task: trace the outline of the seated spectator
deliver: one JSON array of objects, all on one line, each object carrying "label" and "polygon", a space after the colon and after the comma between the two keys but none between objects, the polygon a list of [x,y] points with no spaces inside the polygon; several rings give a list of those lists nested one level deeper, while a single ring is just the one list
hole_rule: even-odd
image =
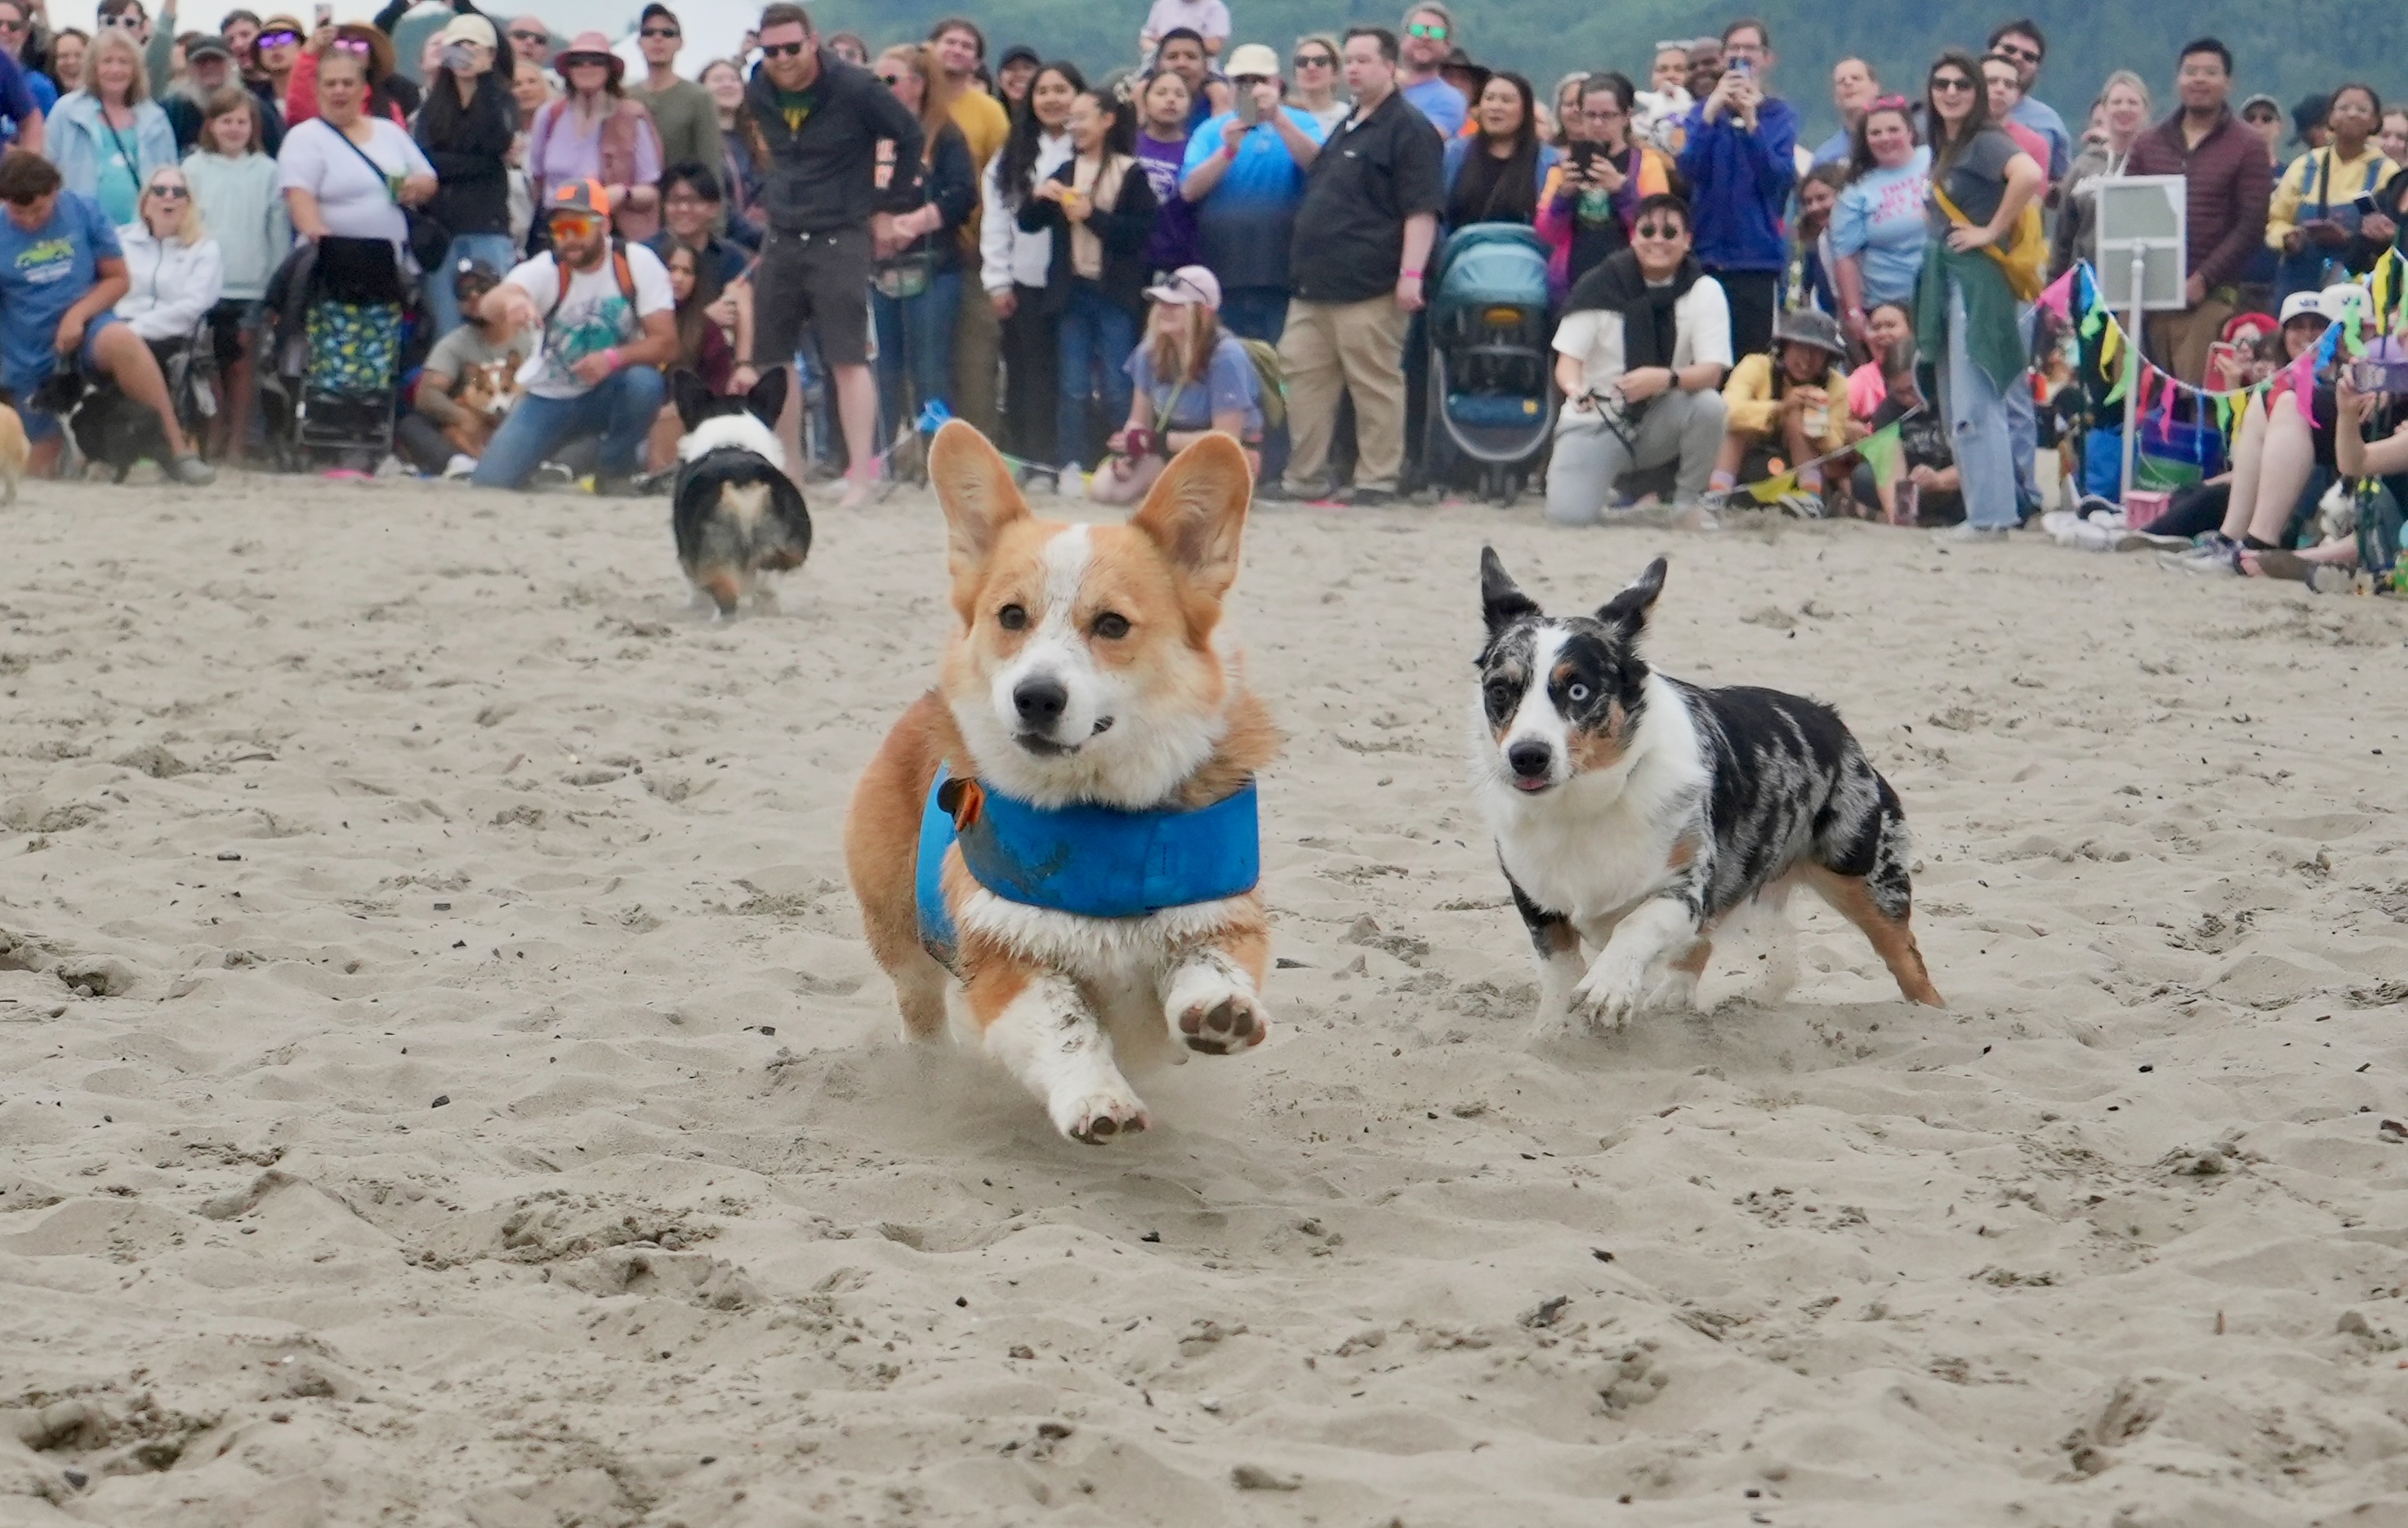
[{"label": "seated spectator", "polygon": [[206,107],[200,142],[182,165],[196,210],[220,248],[223,280],[220,301],[209,316],[214,351],[227,405],[211,422],[208,457],[214,461],[239,461],[248,441],[254,397],[254,359],[268,283],[293,249],[293,234],[288,205],[280,192],[280,172],[277,161],[263,151],[261,122],[265,109],[252,93],[234,87],[214,97]]},{"label": "seated spectator", "polygon": [[478,306],[479,316],[538,331],[538,342],[519,378],[527,393],[501,425],[471,477],[479,487],[515,489],[571,440],[600,436],[595,491],[624,494],[639,469],[646,442],[666,396],[662,369],[677,355],[674,295],[666,267],[648,248],[622,244],[610,237],[610,205],[606,188],[589,179],[556,186],[545,207],[551,250],[513,269]]},{"label": "seated spectator", "polygon": [[1869,422],[1874,431],[1899,425],[1899,450],[1885,459],[1891,469],[1887,477],[1877,475],[1870,463],[1856,467],[1852,486],[1856,503],[1890,524],[1935,528],[1962,521],[1965,515],[1959,478],[1950,448],[1945,421],[1920,395],[1915,352],[1910,332],[1870,364],[1883,373],[1885,396]]},{"label": "seated spectator", "polygon": [[537,205],[551,207],[553,189],[585,179],[599,182],[616,213],[618,236],[638,243],[659,232],[659,181],[662,170],[661,143],[646,108],[624,93],[624,61],[611,51],[609,38],[598,31],[580,34],[556,60],[568,92],[544,107],[530,124],[526,163]]},{"label": "seated spectator", "polygon": [[[1154,230],[1143,257],[1150,271],[1165,273],[1200,259],[1195,207],[1180,196],[1179,186],[1190,133],[1192,98],[1184,80],[1169,71],[1160,71],[1145,79],[1135,93],[1138,125],[1133,152],[1152,186],[1158,208]],[[1260,45],[1248,45],[1232,55],[1234,64],[1245,64],[1255,74],[1233,80],[1235,89],[1251,93],[1266,68],[1276,77],[1276,57]]]},{"label": "seated spectator", "polygon": [[163,109],[151,99],[139,48],[127,29],[105,28],[89,50],[85,65],[91,85],[62,97],[47,121],[47,154],[59,167],[66,193],[96,201],[114,226],[136,221],[140,189],[152,170],[179,163],[174,129]]},{"label": "seated spectator", "polygon": [[1875,304],[1863,321],[1863,347],[1872,358],[1850,373],[1847,383],[1849,414],[1861,424],[1870,421],[1887,396],[1884,368],[1887,358],[1901,341],[1911,341],[1914,335],[1914,318],[1910,299]]},{"label": "seated spectator", "polygon": [[[737,353],[719,320],[722,293],[716,271],[699,259],[695,250],[675,244],[663,258],[676,307],[672,313],[677,350],[664,372],[691,371],[713,396],[745,391],[736,385]],[[684,425],[673,403],[665,402],[653,425],[648,449],[648,471],[656,477],[673,468]]]},{"label": "seated spectator", "polygon": [[[1727,415],[1726,433],[1709,486],[1716,492],[1727,492],[1743,477],[1753,479],[1770,470],[1770,462],[1776,458],[1798,471],[1800,493],[1811,501],[1820,501],[1824,473],[1817,460],[1843,450],[1851,437],[1844,375],[1845,343],[1830,316],[1811,309],[1787,312],[1776,322],[1773,351],[1742,357],[1721,390]],[[1788,504],[1784,507],[1811,516],[1820,514],[1819,502]]]},{"label": "seated spectator", "polygon": [[1472,111],[1473,132],[1446,143],[1442,169],[1448,197],[1441,221],[1448,231],[1476,223],[1502,221],[1528,224],[1535,221],[1541,194],[1562,156],[1553,146],[1540,143],[1529,80],[1508,70],[1493,75],[1484,84]]},{"label": "seated spectator", "polygon": [[[498,44],[490,21],[481,15],[458,14],[433,36],[441,63],[427,78],[427,93],[416,119],[415,138],[438,174],[438,191],[427,213],[452,236],[441,264],[444,271],[456,270],[464,262],[480,262],[498,271],[513,262],[517,247],[511,236],[508,161],[518,128],[516,107],[507,82],[493,70]],[[447,279],[430,281],[427,306],[434,334],[439,337],[465,321]]]},{"label": "seated spectator", "polygon": [[1843,332],[1877,361],[1886,350],[1874,345],[1867,332],[1870,310],[1886,304],[1911,304],[1925,257],[1928,230],[1924,208],[1930,161],[1929,148],[1917,144],[1908,102],[1891,95],[1873,102],[1858,121],[1846,164],[1847,178],[1838,195],[1828,227],[1833,278]]},{"label": "seated spectator", "polygon": [[1107,442],[1112,457],[1089,480],[1089,498],[1103,504],[1130,504],[1142,499],[1168,459],[1211,431],[1227,435],[1247,445],[1250,464],[1260,472],[1259,448],[1265,425],[1260,378],[1241,339],[1222,330],[1217,318],[1220,292],[1216,277],[1199,264],[1179,269],[1145,295],[1154,300],[1144,338],[1127,357],[1125,368],[1133,388],[1126,423]]},{"label": "seated spectator", "polygon": [[185,50],[186,64],[183,74],[161,93],[160,104],[174,131],[179,155],[189,153],[200,137],[206,104],[237,81],[233,50],[222,38],[206,36],[194,40]]},{"label": "seated spectator", "polygon": [[471,474],[509,409],[505,406],[518,388],[517,376],[533,352],[534,336],[504,311],[486,311],[483,299],[499,284],[499,273],[480,261],[466,260],[450,272],[455,305],[471,319],[438,339],[422,368],[411,395],[411,407],[398,422],[394,440],[401,455],[424,475],[458,478]]},{"label": "seated spectator", "polygon": [[[2278,300],[2297,292],[2317,291],[2350,272],[2351,243],[2359,235],[2362,218],[2356,198],[2378,192],[2400,169],[2372,141],[2381,120],[2380,101],[2371,86],[2352,83],[2333,91],[2327,107],[2328,143],[2296,159],[2281,175],[2271,200],[2265,243],[2280,256],[2275,285]],[[2372,257],[2388,243],[2374,243],[2364,263],[2371,268]]]},{"label": "seated spectator", "polygon": [[1636,94],[1629,80],[1618,72],[1603,71],[1584,77],[1577,109],[1568,121],[1570,147],[1541,192],[1535,228],[1554,248],[1550,259],[1551,289],[1562,294],[1610,254],[1628,248],[1628,229],[1638,204],[1647,196],[1674,191],[1676,173],[1668,153],[1634,136],[1632,114]]},{"label": "seated spectator", "polygon": [[110,378],[129,399],[157,414],[167,446],[166,474],[172,480],[197,485],[214,480],[214,470],[194,453],[177,421],[163,373],[150,347],[112,311],[130,285],[118,236],[93,201],[64,191],[60,171],[41,155],[12,150],[0,158],[0,201],[7,208],[0,224],[0,388],[19,400],[36,473],[54,472],[64,443],[57,423],[24,406],[63,360]]},{"label": "seated spectator", "polygon": [[1095,456],[1090,448],[1090,402],[1098,393],[1111,419],[1126,415],[1129,385],[1122,361],[1135,345],[1148,275],[1142,258],[1156,211],[1149,180],[1134,163],[1132,109],[1110,93],[1091,90],[1077,96],[1068,120],[1071,157],[1037,186],[1016,215],[1022,229],[1052,236],[1046,301],[1059,311],[1057,340],[1058,407],[1054,463],[1066,480]]},{"label": "seated spectator", "polygon": [[414,86],[409,88],[409,107],[405,106],[396,92],[409,83],[397,75],[391,38],[371,25],[346,23],[320,28],[299,50],[287,80],[282,103],[288,131],[319,114],[322,107],[316,79],[327,57],[339,52],[358,60],[367,81],[361,109],[370,117],[388,121],[407,130],[410,107],[419,103]]},{"label": "seated spectator", "polygon": [[1567,402],[1559,417],[1547,485],[1547,518],[1561,525],[1597,524],[1627,472],[1674,463],[1678,501],[1695,504],[1708,486],[1725,436],[1726,407],[1719,389],[1732,361],[1729,310],[1720,287],[1693,256],[1686,204],[1669,194],[1646,198],[1638,209],[1631,249],[1609,257],[1573,288],[1554,340],[1556,379]]},{"label": "seated spectator", "polygon": [[139,219],[117,231],[127,270],[128,291],[115,305],[114,314],[152,348],[165,363],[173,352],[186,349],[222,293],[223,271],[221,247],[208,235],[182,169],[170,165],[151,173],[141,196]]},{"label": "seated spectator", "polygon": [[[1220,284],[1219,322],[1234,334],[1276,344],[1283,330],[1289,297],[1289,254],[1297,209],[1304,198],[1307,176],[1328,129],[1307,107],[1283,101],[1279,78],[1256,74],[1262,64],[1251,45],[1232,54],[1232,66],[1244,65],[1240,80],[1254,94],[1256,120],[1249,123],[1233,111],[1212,115],[1187,139],[1179,195],[1196,208],[1202,264],[1213,271]],[[1338,50],[1325,39],[1308,39],[1297,47],[1298,59],[1325,49],[1334,60]]]}]

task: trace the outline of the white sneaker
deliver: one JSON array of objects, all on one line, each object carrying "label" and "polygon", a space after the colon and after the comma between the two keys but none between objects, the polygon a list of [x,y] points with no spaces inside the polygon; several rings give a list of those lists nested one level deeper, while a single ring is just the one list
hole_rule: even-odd
[{"label": "white sneaker", "polygon": [[1071,463],[1064,465],[1056,477],[1054,483],[1054,493],[1058,497],[1070,498],[1084,496],[1085,478],[1083,470],[1079,464]]},{"label": "white sneaker", "polygon": [[444,479],[465,478],[472,475],[478,464],[477,460],[464,453],[454,453],[447,463],[441,474]]},{"label": "white sneaker", "polygon": [[1968,521],[1936,529],[1931,534],[1932,540],[1942,547],[1981,544],[1995,544],[2006,542],[2011,534],[2010,528],[2001,526],[1979,526]]}]

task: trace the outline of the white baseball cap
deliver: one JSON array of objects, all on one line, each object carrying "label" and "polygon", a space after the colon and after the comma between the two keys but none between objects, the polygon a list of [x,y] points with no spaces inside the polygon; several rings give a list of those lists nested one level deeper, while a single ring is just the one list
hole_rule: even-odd
[{"label": "white baseball cap", "polygon": [[2297,318],[2315,317],[2329,320],[2320,293],[2301,291],[2292,293],[2284,299],[2280,309],[2279,320],[2280,325],[2286,326]]},{"label": "white baseball cap", "polygon": [[1177,268],[1158,285],[1147,290],[1145,295],[1159,303],[1179,306],[1200,304],[1216,312],[1222,303],[1222,290],[1217,278],[1209,268],[1196,264]]},{"label": "white baseball cap", "polygon": [[1223,73],[1229,79],[1234,79],[1249,76],[1273,79],[1282,79],[1281,61],[1276,51],[1268,46],[1257,43],[1243,45],[1232,50],[1223,66]]}]

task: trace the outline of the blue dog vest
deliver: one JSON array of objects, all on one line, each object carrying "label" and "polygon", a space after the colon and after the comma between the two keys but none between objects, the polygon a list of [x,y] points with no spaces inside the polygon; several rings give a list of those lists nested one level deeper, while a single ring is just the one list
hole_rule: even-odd
[{"label": "blue dog vest", "polygon": [[982,888],[1008,901],[1086,917],[1128,918],[1238,896],[1253,890],[1260,879],[1257,790],[1252,781],[1232,796],[1200,809],[1132,811],[1087,804],[1045,809],[979,787],[975,781],[953,782],[948,767],[940,765],[926,800],[918,841],[915,889],[922,941],[941,964],[953,968],[959,937],[942,895],[941,872],[947,849],[959,841],[967,868]]}]

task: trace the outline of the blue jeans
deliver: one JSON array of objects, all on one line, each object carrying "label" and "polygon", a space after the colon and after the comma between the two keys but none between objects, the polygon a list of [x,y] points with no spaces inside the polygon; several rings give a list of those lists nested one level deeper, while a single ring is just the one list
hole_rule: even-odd
[{"label": "blue jeans", "polygon": [[1242,286],[1225,289],[1219,317],[1222,328],[1243,338],[1262,340],[1277,346],[1283,331],[1290,295],[1285,287]]},{"label": "blue jeans", "polygon": [[911,398],[920,409],[934,402],[951,407],[953,332],[959,317],[963,274],[956,270],[934,275],[923,293],[905,299],[891,298],[872,289],[872,310],[877,335],[877,374],[884,425],[881,438],[890,442],[914,422],[918,412],[906,399],[905,381],[910,380]]},{"label": "blue jeans", "polygon": [[423,287],[433,338],[437,339],[458,328],[464,321],[453,288],[458,265],[465,260],[480,260],[493,267],[496,277],[507,275],[518,261],[512,240],[506,233],[482,235],[459,235],[452,237],[443,269],[425,273]]},{"label": "blue jeans", "polygon": [[1969,521],[1977,527],[2013,529],[2021,520],[2007,407],[2002,394],[1971,355],[1964,339],[1967,319],[1961,289],[1951,279],[1948,294],[1948,341],[1941,392]]},{"label": "blue jeans", "polygon": [[642,450],[664,401],[665,384],[661,372],[650,366],[630,366],[575,398],[552,398],[530,394],[520,399],[494,435],[470,479],[479,487],[513,489],[520,487],[538,464],[570,441],[588,436],[601,436],[596,474],[604,480],[632,477],[639,470]]},{"label": "blue jeans", "polygon": [[1057,329],[1058,398],[1055,450],[1056,465],[1090,464],[1089,397],[1100,390],[1113,429],[1125,422],[1130,409],[1134,385],[1124,367],[1137,342],[1137,317],[1107,299],[1099,283],[1074,278]]},{"label": "blue jeans", "polygon": [[[2003,399],[2010,435],[2010,448],[2020,507],[2041,505],[2043,501],[2042,486],[2037,481],[2037,410],[2028,375],[2006,392]],[[2027,356],[2030,353],[2036,321],[2037,305],[2023,305],[2019,310],[2018,330]]]}]

